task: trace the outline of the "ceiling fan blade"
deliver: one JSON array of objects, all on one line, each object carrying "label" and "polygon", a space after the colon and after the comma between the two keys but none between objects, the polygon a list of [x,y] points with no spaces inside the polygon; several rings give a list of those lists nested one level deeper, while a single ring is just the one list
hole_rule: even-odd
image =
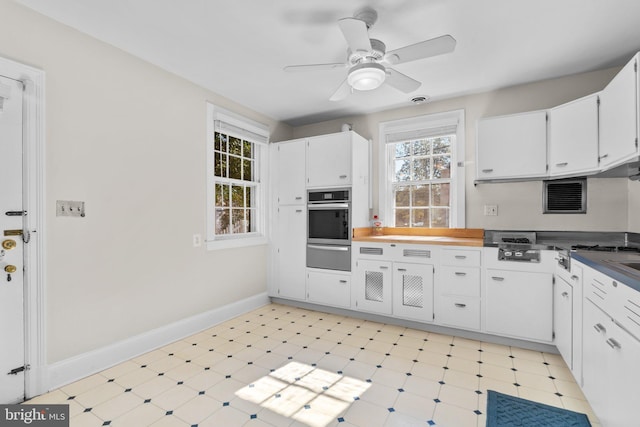
[{"label": "ceiling fan blade", "polygon": [[342,83],[330,98],[329,97],[330,101],[340,101],[346,98],[351,92],[351,88],[346,79],[342,82]]},{"label": "ceiling fan blade", "polygon": [[398,64],[426,58],[451,52],[455,49],[456,41],[451,35],[445,35],[439,37],[427,40],[388,52],[385,56],[385,60],[391,64]]},{"label": "ceiling fan blade", "polygon": [[409,93],[416,90],[421,86],[421,82],[420,82],[397,71],[388,67],[386,70],[387,74],[385,82],[391,86],[405,93]]},{"label": "ceiling fan blade", "polygon": [[369,38],[367,26],[365,22],[359,19],[351,18],[345,18],[338,20],[339,26],[347,42],[349,47],[353,52],[362,51],[368,52],[372,50],[371,42]]},{"label": "ceiling fan blade", "polygon": [[325,64],[317,64],[297,65],[287,66],[282,69],[286,72],[292,72],[326,70],[343,68],[347,67],[345,63],[327,63]]}]

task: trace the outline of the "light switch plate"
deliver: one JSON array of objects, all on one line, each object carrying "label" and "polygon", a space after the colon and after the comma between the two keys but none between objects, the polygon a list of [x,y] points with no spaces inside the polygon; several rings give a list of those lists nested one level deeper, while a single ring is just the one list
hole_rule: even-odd
[{"label": "light switch plate", "polygon": [[65,201],[58,200],[56,203],[56,216],[85,217],[85,202],[81,201]]}]

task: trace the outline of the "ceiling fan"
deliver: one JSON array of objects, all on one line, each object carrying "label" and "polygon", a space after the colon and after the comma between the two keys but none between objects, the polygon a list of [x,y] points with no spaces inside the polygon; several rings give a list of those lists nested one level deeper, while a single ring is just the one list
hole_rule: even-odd
[{"label": "ceiling fan", "polygon": [[346,63],[333,63],[286,66],[283,70],[290,72],[323,70],[341,68],[348,68],[347,77],[331,97],[330,101],[338,101],[344,99],[354,90],[365,91],[375,89],[385,83],[405,93],[409,93],[419,88],[422,83],[397,71],[389,66],[427,58],[451,52],[455,49],[456,40],[449,35],[445,35],[420,42],[387,52],[385,44],[380,40],[369,38],[368,30],[377,20],[377,13],[374,9],[367,7],[356,11],[353,18],[345,18],[338,20],[338,24],[348,44]]}]

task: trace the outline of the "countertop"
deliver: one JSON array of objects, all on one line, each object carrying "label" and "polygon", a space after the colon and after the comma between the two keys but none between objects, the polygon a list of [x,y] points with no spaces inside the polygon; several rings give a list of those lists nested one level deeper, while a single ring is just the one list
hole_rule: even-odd
[{"label": "countertop", "polygon": [[484,229],[432,229],[393,227],[384,227],[382,230],[382,235],[371,235],[371,228],[354,228],[353,233],[352,242],[359,242],[395,243],[414,244],[447,245],[459,246],[484,247],[483,239]]},{"label": "countertop", "polygon": [[601,252],[579,251],[572,251],[570,257],[604,274],[613,279],[630,287],[639,292],[640,292],[640,272],[617,264],[621,262],[640,262],[640,254],[636,253],[620,252]]}]

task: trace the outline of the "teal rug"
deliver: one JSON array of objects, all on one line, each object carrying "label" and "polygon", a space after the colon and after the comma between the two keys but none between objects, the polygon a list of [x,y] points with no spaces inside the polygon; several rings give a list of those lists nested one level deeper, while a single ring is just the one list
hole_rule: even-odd
[{"label": "teal rug", "polygon": [[486,427],[591,427],[588,417],[584,414],[575,412],[503,394],[492,390],[488,390],[487,411],[487,420]]}]

